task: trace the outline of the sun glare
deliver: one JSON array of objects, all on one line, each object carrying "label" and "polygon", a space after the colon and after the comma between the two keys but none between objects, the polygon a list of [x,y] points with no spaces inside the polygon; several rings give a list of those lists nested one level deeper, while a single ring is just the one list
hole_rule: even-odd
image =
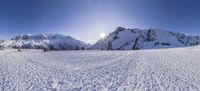
[{"label": "sun glare", "polygon": [[106,34],[104,33],[100,33],[100,38],[105,38]]}]

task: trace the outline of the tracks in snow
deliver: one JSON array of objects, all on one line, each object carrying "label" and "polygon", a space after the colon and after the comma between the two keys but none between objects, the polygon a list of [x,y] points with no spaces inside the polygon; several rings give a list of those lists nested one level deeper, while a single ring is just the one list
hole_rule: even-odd
[{"label": "tracks in snow", "polygon": [[200,53],[198,51],[186,49],[170,49],[168,50],[157,50],[135,51],[66,51],[43,53],[41,51],[31,50],[25,50],[24,49],[22,53],[18,53],[13,50],[5,51],[0,51],[0,91],[13,91],[17,90],[24,91],[44,91],[48,90],[53,91],[200,91],[200,56],[196,56]]}]

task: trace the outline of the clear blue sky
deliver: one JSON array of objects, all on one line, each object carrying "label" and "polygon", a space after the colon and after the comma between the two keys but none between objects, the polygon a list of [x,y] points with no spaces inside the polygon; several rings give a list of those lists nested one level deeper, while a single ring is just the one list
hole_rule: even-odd
[{"label": "clear blue sky", "polygon": [[7,39],[15,35],[20,34],[24,34],[31,33],[29,34],[50,33],[57,33],[66,35],[70,35],[78,39],[88,42],[94,42],[99,39],[99,34],[102,32],[108,33],[114,31],[117,26],[120,26],[128,28],[160,28],[172,31],[180,32],[193,35],[200,35],[200,0],[0,0],[0,39]]}]

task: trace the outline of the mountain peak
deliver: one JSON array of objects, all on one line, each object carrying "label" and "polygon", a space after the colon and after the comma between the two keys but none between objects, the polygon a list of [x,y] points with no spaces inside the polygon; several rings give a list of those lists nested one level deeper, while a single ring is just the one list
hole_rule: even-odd
[{"label": "mountain peak", "polygon": [[116,30],[108,35],[107,38],[100,40],[90,48],[92,49],[111,50],[126,50],[145,49],[149,49],[166,48],[181,47],[197,45],[200,41],[200,38],[196,36],[188,36],[184,34],[172,32],[170,31],[166,31],[159,29],[127,29],[122,27],[118,27]]},{"label": "mountain peak", "polygon": [[50,49],[55,50],[74,50],[78,48],[79,49],[84,48],[88,46],[87,44],[82,41],[76,39],[70,36],[66,36],[61,34],[40,34],[36,35],[26,34],[21,34],[23,35],[18,35],[12,38],[11,40],[3,42],[4,43],[1,43],[2,46],[7,47],[12,47],[14,48],[18,46],[22,48],[26,48],[30,49],[31,48],[36,49],[40,48],[47,47]]}]

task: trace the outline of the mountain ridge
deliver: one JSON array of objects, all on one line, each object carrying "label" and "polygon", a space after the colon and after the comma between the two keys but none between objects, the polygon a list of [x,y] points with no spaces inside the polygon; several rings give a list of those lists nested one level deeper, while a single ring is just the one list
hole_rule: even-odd
[{"label": "mountain ridge", "polygon": [[168,31],[160,29],[141,29],[137,28],[133,29],[127,29],[122,27],[118,27],[115,31],[111,32],[109,35],[102,39],[98,40],[95,44],[91,45],[84,42],[76,39],[70,36],[68,36],[60,34],[35,34],[37,35],[27,34],[17,35],[13,37],[9,40],[3,41],[5,40],[0,40],[0,47],[18,48],[16,47],[18,47],[26,49],[35,49],[48,48],[51,50],[78,50],[82,49],[97,50],[132,50],[149,49],[170,48],[179,47],[194,46],[199,44],[200,42],[200,37],[198,36],[189,36],[182,33],[178,33],[170,31]]},{"label": "mountain ridge", "polygon": [[89,45],[84,42],[76,39],[70,36],[66,36],[61,34],[40,34],[36,35],[28,34],[21,34],[23,35],[18,35],[13,37],[13,38],[10,39],[12,40],[5,41],[1,43],[1,46],[5,47],[9,47],[14,48],[18,47],[26,49],[40,49],[46,47],[44,48],[48,48],[52,50],[73,50],[84,49]]},{"label": "mountain ridge", "polygon": [[176,33],[171,31],[167,31],[159,29],[137,29],[139,28],[133,29],[127,29],[122,27],[118,27],[114,32],[110,33],[107,37],[96,42],[90,49],[99,50],[132,50],[147,49],[151,49],[166,48],[181,47],[198,45],[200,41],[200,38],[197,36],[188,36],[184,34],[180,33]]}]

